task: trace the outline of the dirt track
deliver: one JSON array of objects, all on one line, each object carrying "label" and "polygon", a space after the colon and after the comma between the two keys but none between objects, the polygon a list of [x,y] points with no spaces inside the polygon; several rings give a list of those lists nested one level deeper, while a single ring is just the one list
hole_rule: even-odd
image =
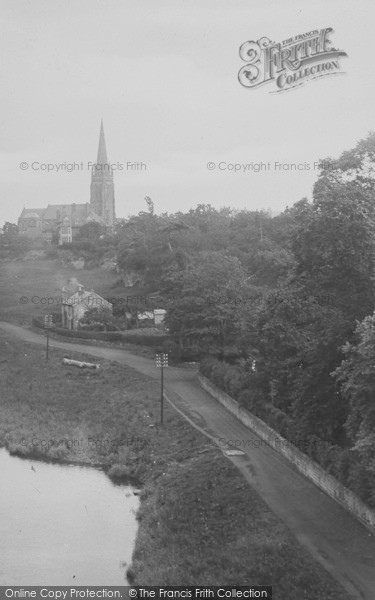
[{"label": "dirt track", "polygon": [[[243,456],[234,456],[229,458],[241,471],[246,479],[257,491],[272,509],[286,524],[298,539],[313,555],[342,585],[356,599],[375,600],[375,536],[346,511],[299,473],[281,456],[263,442],[202,389],[193,370],[176,368],[168,368],[165,372],[166,392],[168,399],[178,411],[224,450],[229,441],[236,442],[245,453]],[[160,374],[153,361],[120,349],[73,344],[50,340],[50,346],[74,352],[80,352],[125,364],[153,378],[159,378]],[[45,344],[45,337],[27,329],[0,321],[0,328],[29,342]]]}]

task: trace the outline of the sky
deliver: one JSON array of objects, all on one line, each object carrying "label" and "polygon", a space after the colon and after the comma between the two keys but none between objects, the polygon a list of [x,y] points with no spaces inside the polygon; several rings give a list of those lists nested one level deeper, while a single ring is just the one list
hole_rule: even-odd
[{"label": "sky", "polygon": [[[90,163],[95,162],[101,122],[103,118],[109,162],[118,166],[114,173],[117,218],[146,210],[145,195],[152,198],[157,213],[186,211],[200,203],[250,210],[265,209],[277,213],[304,197],[311,198],[312,187],[318,173],[313,164],[329,156],[336,157],[375,130],[375,71],[373,67],[372,40],[375,27],[375,5],[369,0],[314,0],[280,0],[261,3],[254,0],[16,0],[3,0],[0,9],[0,52],[2,67],[0,174],[1,191],[0,222],[16,222],[23,208],[41,208],[51,204],[82,203],[90,201]],[[238,82],[238,71],[244,64],[239,55],[239,47],[245,42],[267,37],[276,43],[312,30],[333,27],[332,44],[349,55],[340,59],[340,74],[319,78],[279,94],[274,82],[255,88],[246,88]],[[227,165],[259,163],[271,164],[267,170],[233,170]],[[63,164],[78,164],[69,173]],[[309,165],[296,171],[289,164]],[[275,162],[287,166],[275,168]]]}]

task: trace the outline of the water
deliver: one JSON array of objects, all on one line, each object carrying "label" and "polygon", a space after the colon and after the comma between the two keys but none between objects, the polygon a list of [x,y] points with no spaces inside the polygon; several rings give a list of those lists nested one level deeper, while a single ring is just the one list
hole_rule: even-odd
[{"label": "water", "polygon": [[135,516],[139,501],[130,487],[114,486],[106,475],[98,469],[74,466],[63,466],[22,459],[10,456],[4,448],[0,451],[0,585],[34,586],[41,585],[126,585],[126,564],[130,563],[137,527]]}]

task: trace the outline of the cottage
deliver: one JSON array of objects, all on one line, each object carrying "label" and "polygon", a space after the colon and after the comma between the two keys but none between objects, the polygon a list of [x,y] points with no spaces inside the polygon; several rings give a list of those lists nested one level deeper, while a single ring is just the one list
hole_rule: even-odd
[{"label": "cottage", "polygon": [[83,286],[79,285],[78,289],[75,293],[68,297],[64,294],[62,302],[62,327],[73,330],[77,330],[79,322],[88,310],[93,308],[102,309],[109,309],[112,313],[113,305],[93,291],[85,291]]}]

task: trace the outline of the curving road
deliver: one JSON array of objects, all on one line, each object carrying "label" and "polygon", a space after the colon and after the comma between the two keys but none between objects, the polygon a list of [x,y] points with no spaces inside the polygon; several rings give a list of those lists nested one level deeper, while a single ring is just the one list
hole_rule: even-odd
[{"label": "curving road", "polygon": [[[276,514],[283,520],[296,537],[348,592],[354,599],[375,600],[375,536],[340,506],[297,471],[288,461],[263,442],[199,386],[196,371],[171,367],[165,371],[165,386],[167,399],[191,424],[215,441],[223,451],[230,440],[241,444],[244,455],[229,457]],[[137,356],[121,349],[74,344],[50,339],[50,346],[66,350],[80,352],[125,364],[153,378],[160,378],[160,373],[152,360]],[[45,344],[44,336],[27,329],[0,321],[0,328],[29,342]]]}]

